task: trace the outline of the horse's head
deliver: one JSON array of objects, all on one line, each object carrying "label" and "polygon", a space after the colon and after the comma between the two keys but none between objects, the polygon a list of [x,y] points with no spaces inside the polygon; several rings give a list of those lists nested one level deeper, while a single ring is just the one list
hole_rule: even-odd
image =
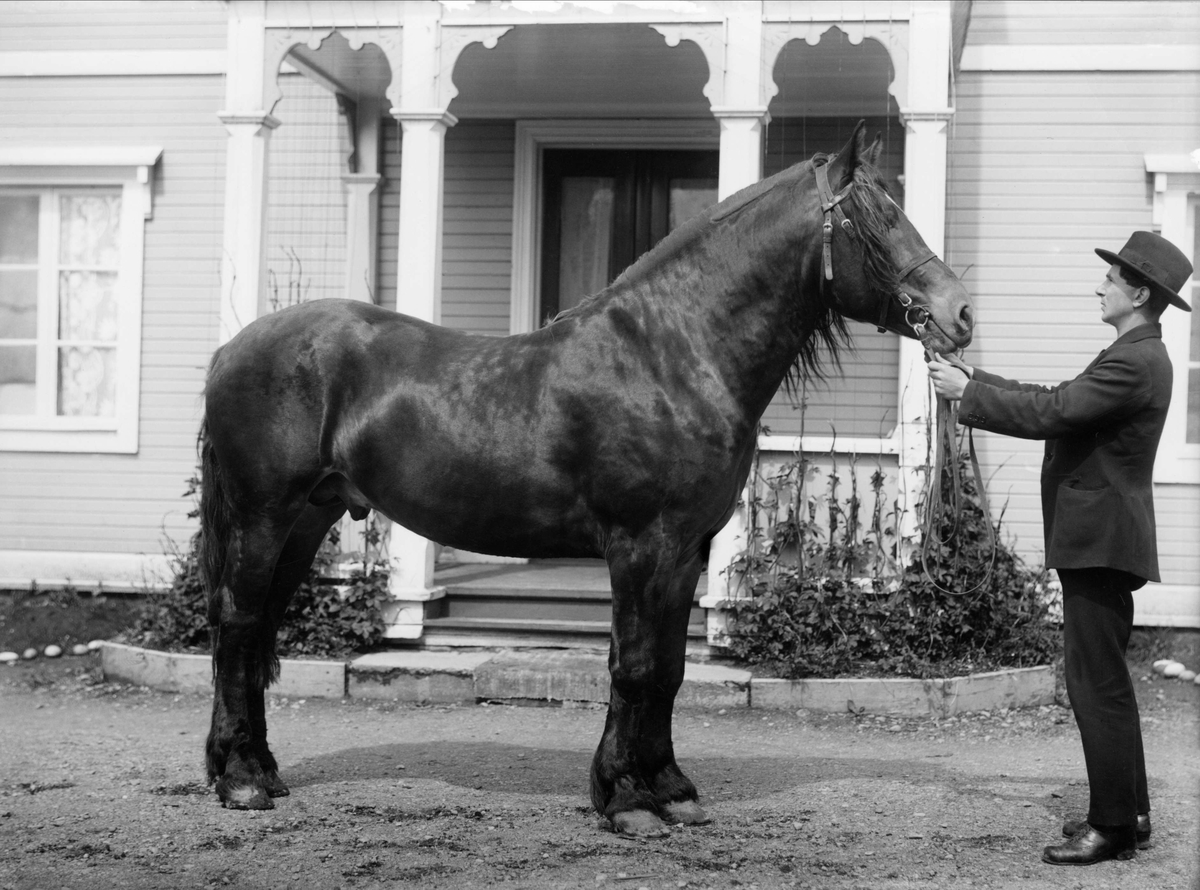
[{"label": "horse's head", "polygon": [[[844,191],[844,197],[826,218],[833,222],[831,247],[823,261],[822,275],[833,275],[824,285],[832,290],[836,311],[846,317],[871,324],[923,342],[931,351],[949,353],[970,344],[975,312],[970,295],[947,266],[927,246],[916,229],[886,191],[875,165],[881,145],[878,136],[868,148],[865,144],[864,123],[860,122],[846,146],[826,163],[829,192],[822,200],[823,205]],[[842,218],[850,220],[848,226],[840,224]]]}]

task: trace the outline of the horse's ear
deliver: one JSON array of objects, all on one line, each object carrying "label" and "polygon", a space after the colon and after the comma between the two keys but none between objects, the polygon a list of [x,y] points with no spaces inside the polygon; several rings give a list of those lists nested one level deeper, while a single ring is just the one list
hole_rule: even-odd
[{"label": "horse's ear", "polygon": [[877,133],[869,148],[865,152],[864,159],[872,166],[878,166],[878,161],[882,151],[882,133]]},{"label": "horse's ear", "polygon": [[865,144],[866,121],[860,119],[847,143],[837,154],[830,166],[830,180],[835,190],[839,190],[852,180],[854,172],[862,162],[873,163],[873,153],[877,153],[878,139],[869,149]]}]

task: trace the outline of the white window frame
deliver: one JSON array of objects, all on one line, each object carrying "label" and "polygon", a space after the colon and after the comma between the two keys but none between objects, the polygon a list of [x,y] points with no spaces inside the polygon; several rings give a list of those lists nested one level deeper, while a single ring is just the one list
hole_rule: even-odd
[{"label": "white window frame", "polygon": [[[1175,308],[1168,308],[1163,318],[1163,339],[1173,366],[1174,377],[1171,403],[1156,459],[1154,477],[1155,483],[1200,485],[1200,443],[1186,443],[1189,353],[1191,326],[1200,306],[1193,306],[1193,314],[1186,314]],[[1200,204],[1200,149],[1190,155],[1145,154],[1145,166],[1154,183],[1153,225],[1162,235],[1190,256],[1194,246],[1196,209]],[[1179,292],[1189,301],[1195,279],[1194,275]]]},{"label": "white window frame", "polygon": [[156,146],[23,146],[0,146],[0,189],[14,188],[44,194],[79,188],[120,188],[121,194],[119,296],[115,411],[112,417],[67,417],[44,414],[29,416],[0,416],[0,451],[100,453],[136,453],[138,448],[141,354],[141,328],[145,221],[152,217],[152,174],[163,150]]}]

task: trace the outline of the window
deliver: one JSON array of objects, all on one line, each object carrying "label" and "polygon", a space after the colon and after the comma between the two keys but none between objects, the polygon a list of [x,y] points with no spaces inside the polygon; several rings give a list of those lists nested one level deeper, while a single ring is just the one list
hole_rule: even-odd
[{"label": "window", "polygon": [[[1195,274],[1179,291],[1194,309],[1190,314],[1169,307],[1163,317],[1163,338],[1174,368],[1174,379],[1171,404],[1155,464],[1155,481],[1161,483],[1181,483],[1200,484],[1200,275]],[[1190,155],[1146,155],[1146,169],[1154,178],[1154,227],[1166,238],[1189,254],[1194,267],[1200,267],[1200,150]]]},{"label": "window", "polygon": [[0,150],[0,450],[134,453],[137,445],[143,228],[149,213],[149,171],[160,149],[97,149],[82,155],[72,149],[24,149]]}]

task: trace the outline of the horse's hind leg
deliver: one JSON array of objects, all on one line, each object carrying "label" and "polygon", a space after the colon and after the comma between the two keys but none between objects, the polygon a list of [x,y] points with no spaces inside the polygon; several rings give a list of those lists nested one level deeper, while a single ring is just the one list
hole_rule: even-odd
[{"label": "horse's hind leg", "polygon": [[[273,658],[274,641],[288,605],[296,591],[308,575],[315,557],[330,528],[345,512],[345,507],[339,502],[331,506],[308,506],[294,525],[276,563],[267,602],[267,627]],[[289,790],[279,775],[277,762],[268,745],[265,700],[265,687],[252,686],[248,694],[249,717],[254,748],[264,780],[265,791],[270,798],[289,795]]]},{"label": "horse's hind leg", "polygon": [[613,589],[613,627],[609,663],[612,680],[607,724],[592,765],[592,801],[597,810],[609,818],[619,832],[639,836],[659,836],[668,832],[664,820],[694,823],[707,821],[696,801],[696,790],[675,763],[670,731],[674,700],[683,679],[687,621],[700,568],[698,555],[681,563],[631,545],[609,552]]},{"label": "horse's hind leg", "polygon": [[287,540],[291,522],[279,523],[260,519],[252,524],[234,526],[230,534],[224,571],[219,585],[210,595],[209,618],[213,641],[214,693],[212,723],[206,746],[208,775],[224,805],[243,809],[268,809],[272,807],[255,737],[253,713],[262,707],[262,694],[276,667],[273,657],[273,629],[269,623],[267,604],[277,560]]}]

